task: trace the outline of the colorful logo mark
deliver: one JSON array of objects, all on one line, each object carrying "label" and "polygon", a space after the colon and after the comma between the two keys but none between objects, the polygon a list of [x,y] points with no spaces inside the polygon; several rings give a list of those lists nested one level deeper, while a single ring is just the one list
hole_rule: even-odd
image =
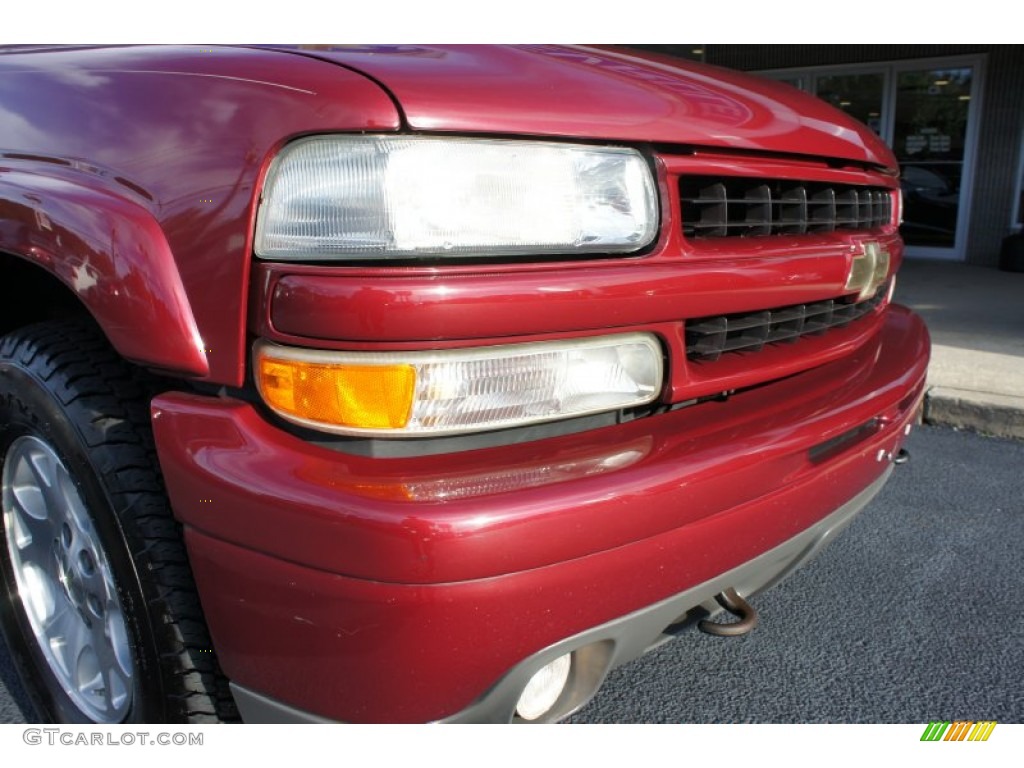
[{"label": "colorful logo mark", "polygon": [[926,727],[920,741],[987,741],[997,723],[996,721],[931,721]]}]

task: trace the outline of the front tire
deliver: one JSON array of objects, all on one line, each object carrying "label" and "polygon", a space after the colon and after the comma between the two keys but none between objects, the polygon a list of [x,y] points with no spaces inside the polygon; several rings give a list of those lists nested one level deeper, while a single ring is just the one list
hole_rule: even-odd
[{"label": "front tire", "polygon": [[238,719],[227,686],[215,659],[177,523],[173,519],[162,483],[149,424],[149,405],[155,381],[120,359],[97,330],[84,324],[46,323],[22,329],[0,340],[0,508],[3,517],[0,547],[0,625],[40,717],[53,722],[211,722]]}]

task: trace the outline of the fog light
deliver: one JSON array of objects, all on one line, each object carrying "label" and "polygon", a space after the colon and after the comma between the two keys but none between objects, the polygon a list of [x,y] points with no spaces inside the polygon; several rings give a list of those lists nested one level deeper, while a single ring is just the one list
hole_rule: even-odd
[{"label": "fog light", "polygon": [[557,658],[535,673],[526,686],[517,704],[516,712],[522,719],[530,721],[536,720],[551,710],[561,695],[567,683],[571,666],[571,653]]}]

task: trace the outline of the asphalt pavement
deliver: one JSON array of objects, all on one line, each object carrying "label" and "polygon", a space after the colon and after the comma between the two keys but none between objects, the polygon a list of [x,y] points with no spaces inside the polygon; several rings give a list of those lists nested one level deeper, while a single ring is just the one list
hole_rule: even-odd
[{"label": "asphalt pavement", "polygon": [[762,618],[750,636],[722,639],[692,631],[639,660],[613,672],[597,698],[573,719],[579,723],[926,723],[932,720],[989,720],[1024,723],[1024,595],[1021,572],[1024,536],[1024,442],[989,438],[945,428],[923,427],[910,436],[911,462],[897,470],[879,496],[821,556],[771,591],[752,599]]},{"label": "asphalt pavement", "polygon": [[[595,700],[571,720],[576,723],[889,722],[926,723],[931,720],[989,720],[1024,723],[1024,592],[1021,588],[1021,555],[1024,543],[1024,442],[989,438],[945,428],[922,427],[910,436],[911,463],[899,468],[881,494],[820,557],[773,590],[753,599],[762,621],[748,637],[718,638],[691,631],[643,658],[613,672]],[[0,645],[0,722],[23,723],[31,717],[5,648]]]}]

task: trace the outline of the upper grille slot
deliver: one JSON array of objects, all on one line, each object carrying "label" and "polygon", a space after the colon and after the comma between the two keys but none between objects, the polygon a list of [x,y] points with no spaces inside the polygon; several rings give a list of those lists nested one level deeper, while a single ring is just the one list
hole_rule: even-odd
[{"label": "upper grille slot", "polygon": [[693,176],[680,178],[683,233],[687,238],[705,238],[817,233],[878,228],[892,222],[891,193],[886,188],[778,179]]}]

